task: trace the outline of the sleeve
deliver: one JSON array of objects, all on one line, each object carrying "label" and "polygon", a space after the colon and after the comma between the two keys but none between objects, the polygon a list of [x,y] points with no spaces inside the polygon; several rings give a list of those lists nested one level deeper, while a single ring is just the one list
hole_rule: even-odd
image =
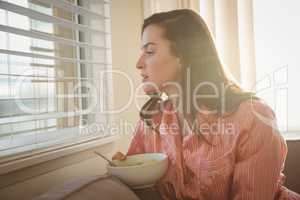
[{"label": "sleeve", "polygon": [[231,188],[231,200],[257,200],[261,199],[266,200],[274,200],[278,187],[281,172],[282,172],[287,152],[286,142],[277,130],[275,116],[272,110],[266,106],[261,111],[263,115],[257,113],[253,115],[253,120],[248,131],[241,133],[238,143],[236,162],[233,175],[233,182]]},{"label": "sleeve", "polygon": [[141,120],[140,119],[137,123],[137,124],[133,133],[133,136],[131,140],[129,148],[126,154],[127,156],[137,154],[145,153],[144,140],[145,135],[145,131],[144,122]]}]

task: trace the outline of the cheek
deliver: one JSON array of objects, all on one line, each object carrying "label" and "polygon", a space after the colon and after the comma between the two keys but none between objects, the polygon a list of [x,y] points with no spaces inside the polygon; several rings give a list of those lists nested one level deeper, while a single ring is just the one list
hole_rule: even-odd
[{"label": "cheek", "polygon": [[178,64],[175,62],[174,58],[167,58],[163,59],[159,58],[157,59],[151,63],[149,63],[149,70],[148,72],[151,78],[151,82],[152,81],[157,84],[161,84],[168,81],[174,81],[175,77],[178,72],[177,67]]},{"label": "cheek", "polygon": [[161,86],[164,81],[164,74],[161,63],[154,59],[146,63],[147,69],[146,67],[146,72],[149,77],[147,81],[143,83],[143,89],[146,94],[152,94],[150,93],[160,92],[160,90]]},{"label": "cheek", "polygon": [[149,72],[150,78],[151,81],[157,84],[159,84],[163,81],[164,77],[164,71],[162,66],[158,65],[157,65],[152,68],[151,69]]},{"label": "cheek", "polygon": [[161,79],[163,67],[163,64],[159,58],[153,57],[153,58],[148,60],[146,63],[146,72],[149,77],[149,81],[150,81],[154,83],[159,84]]},{"label": "cheek", "polygon": [[158,76],[156,76],[160,79],[158,80],[161,84],[167,82],[176,82],[178,78],[180,72],[180,68],[178,64],[179,63],[176,63],[174,59],[170,59],[168,60],[167,60],[163,63],[158,71]]},{"label": "cheek", "polygon": [[148,81],[147,81],[143,83],[143,88],[145,92],[145,93],[150,94],[150,93],[159,92],[162,84],[163,82],[163,80],[161,76],[161,70],[159,66],[157,65],[153,65],[148,71],[147,69],[147,73],[149,77]]},{"label": "cheek", "polygon": [[177,61],[174,57],[164,56],[160,57],[156,57],[151,60],[150,60],[146,63],[147,69],[146,69],[148,76],[149,74],[149,79],[147,83],[146,84],[145,82],[143,87],[145,92],[148,93],[156,92],[162,88],[163,83],[175,81],[177,80],[178,75],[180,67],[178,62]]}]

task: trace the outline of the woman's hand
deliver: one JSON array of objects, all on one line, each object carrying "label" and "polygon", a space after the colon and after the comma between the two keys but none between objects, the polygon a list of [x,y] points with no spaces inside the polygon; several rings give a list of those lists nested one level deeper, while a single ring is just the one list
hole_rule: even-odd
[{"label": "woman's hand", "polygon": [[123,154],[124,153],[117,151],[119,152],[117,152],[112,156],[112,160],[122,160],[120,161],[126,160],[127,156]]}]

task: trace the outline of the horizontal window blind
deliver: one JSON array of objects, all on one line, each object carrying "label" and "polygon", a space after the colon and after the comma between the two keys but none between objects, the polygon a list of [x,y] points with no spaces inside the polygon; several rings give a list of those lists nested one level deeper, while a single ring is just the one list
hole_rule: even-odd
[{"label": "horizontal window blind", "polygon": [[111,15],[110,11],[111,3],[107,0],[0,0],[0,130],[0,158],[23,152],[33,152],[38,149],[70,142],[97,139],[107,136],[104,130],[97,129],[93,130],[88,127],[93,124],[107,124],[111,119],[110,115],[101,111],[111,109],[111,100],[112,80],[108,75],[103,76],[103,72],[111,69]]}]

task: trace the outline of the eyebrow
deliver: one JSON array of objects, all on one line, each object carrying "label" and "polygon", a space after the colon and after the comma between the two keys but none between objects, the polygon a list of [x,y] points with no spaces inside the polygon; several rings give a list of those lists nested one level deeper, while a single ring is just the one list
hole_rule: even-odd
[{"label": "eyebrow", "polygon": [[157,45],[153,42],[149,42],[147,43],[144,45],[143,45],[141,49],[145,49],[146,48],[150,45]]}]

